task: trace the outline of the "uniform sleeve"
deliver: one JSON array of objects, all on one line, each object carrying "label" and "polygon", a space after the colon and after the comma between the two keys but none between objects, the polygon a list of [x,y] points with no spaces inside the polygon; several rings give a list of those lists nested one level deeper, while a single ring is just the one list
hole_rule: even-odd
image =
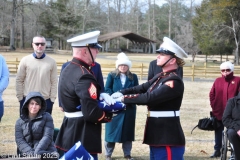
[{"label": "uniform sleeve", "polygon": [[18,120],[17,121],[15,125],[15,140],[18,148],[21,153],[33,154],[34,153],[34,149],[27,143],[24,137],[22,127],[21,129],[21,124],[20,119]]},{"label": "uniform sleeve", "polygon": [[142,84],[143,85],[138,85],[134,87],[123,89],[125,90],[120,90],[120,91],[123,95],[130,94],[136,94],[143,93],[147,92],[147,91],[151,84],[150,82],[151,80],[147,82]]},{"label": "uniform sleeve", "polygon": [[52,67],[51,76],[51,83],[50,98],[52,102],[54,102],[56,98],[57,92],[58,77],[57,72],[57,65],[55,61],[54,62]]},{"label": "uniform sleeve", "polygon": [[23,58],[20,62],[19,64],[17,73],[16,78],[16,96],[18,99],[18,101],[21,101],[23,99],[24,91],[24,82],[26,75],[26,69],[25,58]]},{"label": "uniform sleeve", "polygon": [[[70,62],[67,62],[63,64],[61,68],[60,77],[63,70]],[[62,107],[62,104],[61,99],[58,93],[58,96],[59,106]]]},{"label": "uniform sleeve", "polygon": [[46,151],[49,146],[52,142],[53,141],[54,127],[53,120],[50,114],[46,112],[45,115],[42,115],[46,118],[44,118],[45,124],[43,129],[43,133],[42,137],[37,146],[34,153],[37,154],[41,153],[42,151]]},{"label": "uniform sleeve", "polygon": [[79,80],[75,87],[75,92],[79,98],[81,105],[81,109],[85,120],[90,122],[95,123],[101,122],[104,123],[104,121],[100,121],[105,118],[106,118],[105,115],[108,115],[98,107],[98,102],[99,94],[97,90],[97,83],[95,79],[92,75],[88,74],[84,74]]},{"label": "uniform sleeve", "polygon": [[106,80],[105,88],[105,92],[111,95],[112,93],[113,95],[113,86],[114,80],[111,74],[112,73],[109,73]]},{"label": "uniform sleeve", "polygon": [[7,87],[9,83],[9,70],[6,63],[5,59],[2,57],[2,65],[1,63],[2,68],[0,69],[2,69],[1,73],[2,73],[0,76],[0,92],[3,92]]},{"label": "uniform sleeve", "polygon": [[[226,107],[223,114],[222,121],[224,126],[228,128],[234,129],[236,132],[240,130],[240,125],[239,120],[235,120],[233,117],[232,112],[233,114],[233,109],[235,104],[234,102],[234,98],[232,98],[228,100]],[[239,115],[239,113],[234,113],[237,114]]]},{"label": "uniform sleeve", "polygon": [[182,83],[180,81],[176,80],[169,80],[157,87],[159,88],[155,89],[151,92],[147,92],[140,94],[136,94],[132,95],[132,94],[124,96],[124,103],[128,104],[129,103],[135,103],[141,105],[145,105],[153,103],[162,103],[169,100],[174,99],[177,97],[181,96],[183,91]]}]

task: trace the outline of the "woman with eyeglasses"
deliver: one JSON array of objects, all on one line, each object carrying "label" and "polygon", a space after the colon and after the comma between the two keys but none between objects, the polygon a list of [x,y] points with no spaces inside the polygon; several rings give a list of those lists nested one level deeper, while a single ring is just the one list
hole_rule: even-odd
[{"label": "woman with eyeglasses", "polygon": [[210,103],[212,110],[213,116],[216,117],[219,122],[220,126],[214,131],[215,135],[215,141],[214,150],[215,150],[213,154],[210,158],[214,158],[222,156],[220,151],[222,146],[222,133],[224,129],[224,127],[222,123],[222,118],[228,99],[229,99],[236,96],[240,90],[240,77],[236,76],[234,76],[234,66],[231,62],[227,61],[228,62],[223,62],[220,66],[221,77],[217,78],[213,84],[209,94],[210,99]]}]

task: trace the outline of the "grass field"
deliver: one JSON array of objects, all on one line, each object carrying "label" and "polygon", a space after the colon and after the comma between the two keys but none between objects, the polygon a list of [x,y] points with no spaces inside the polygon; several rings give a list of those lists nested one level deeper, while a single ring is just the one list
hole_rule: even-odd
[{"label": "grass field", "polygon": [[[208,157],[213,153],[214,137],[214,133],[209,131],[202,131],[198,129],[194,130],[193,134],[190,133],[193,127],[197,125],[198,119],[209,116],[209,112],[211,109],[209,103],[209,99],[208,95],[213,82],[213,78],[208,80],[204,79],[198,81],[192,82],[184,79],[185,89],[184,96],[181,109],[181,122],[185,135],[186,139],[186,143],[185,160],[200,160],[209,159]],[[14,127],[15,123],[19,116],[19,104],[15,95],[15,75],[11,75],[10,79],[10,83],[8,87],[4,92],[3,96],[5,107],[5,111],[4,115],[0,124],[0,155],[7,154],[11,155],[16,153],[16,146],[14,136]],[[133,142],[132,157],[138,160],[149,160],[149,150],[148,146],[142,143],[143,136],[147,110],[145,106],[137,106],[137,115],[135,133],[135,141]],[[56,100],[54,104],[53,113],[52,115],[54,120],[55,127],[60,127],[63,117],[63,113],[59,110],[58,105],[58,100]],[[143,62],[148,63],[152,60],[155,59],[156,55],[129,55],[129,58],[134,62],[132,63],[139,61]],[[98,62],[106,62],[110,61],[115,62],[116,58],[116,54],[105,54],[103,55],[99,55],[97,59]],[[21,58],[29,53],[6,52],[2,54],[6,59],[10,59]],[[118,160],[122,159],[123,155],[121,147],[121,144],[117,144],[113,154],[113,158]],[[49,56],[53,57],[57,61],[62,61],[71,60],[71,55],[62,55],[50,54]],[[103,153],[99,155],[99,159],[102,160],[104,159],[104,147],[103,149]],[[103,124],[102,136],[102,140],[104,140],[104,126]],[[145,80],[141,80],[140,84],[145,82]]]}]

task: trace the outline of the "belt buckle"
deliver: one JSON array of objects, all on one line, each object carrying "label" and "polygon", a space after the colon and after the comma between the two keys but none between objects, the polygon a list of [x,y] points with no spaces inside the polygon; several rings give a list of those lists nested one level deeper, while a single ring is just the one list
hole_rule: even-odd
[{"label": "belt buckle", "polygon": [[150,117],[150,111],[147,111],[147,117]]}]

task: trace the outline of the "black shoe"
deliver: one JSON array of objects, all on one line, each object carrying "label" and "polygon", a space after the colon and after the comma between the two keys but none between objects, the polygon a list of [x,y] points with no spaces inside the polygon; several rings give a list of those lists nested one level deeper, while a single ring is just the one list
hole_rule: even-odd
[{"label": "black shoe", "polygon": [[215,150],[215,151],[211,157],[210,155],[210,158],[214,158],[222,156],[221,155],[221,154],[220,150]]}]

